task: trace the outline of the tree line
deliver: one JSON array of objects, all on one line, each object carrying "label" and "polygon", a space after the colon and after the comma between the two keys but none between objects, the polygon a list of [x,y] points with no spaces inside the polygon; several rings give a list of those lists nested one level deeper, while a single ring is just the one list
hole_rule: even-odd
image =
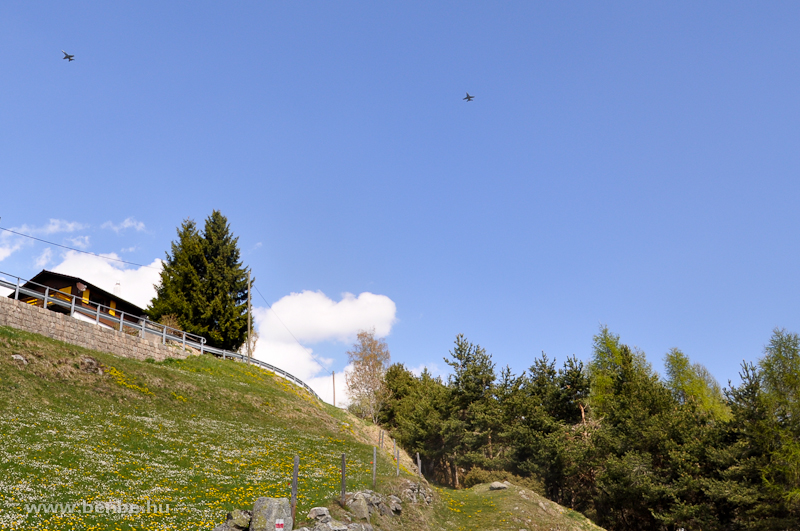
[{"label": "tree line", "polygon": [[376,418],[408,452],[420,452],[426,477],[457,488],[488,480],[509,479],[531,486],[556,502],[579,511],[610,530],[784,530],[800,528],[800,336],[776,328],[758,363],[741,363],[741,383],[723,389],[702,365],[693,363],[677,348],[665,355],[665,377],[661,378],[647,361],[643,352],[627,346],[604,326],[593,339],[592,358],[585,364],[572,356],[559,365],[543,353],[519,376],[506,367],[498,372],[490,354],[460,334],[445,360],[453,372],[445,381],[425,371],[417,377],[399,363],[384,368]]}]

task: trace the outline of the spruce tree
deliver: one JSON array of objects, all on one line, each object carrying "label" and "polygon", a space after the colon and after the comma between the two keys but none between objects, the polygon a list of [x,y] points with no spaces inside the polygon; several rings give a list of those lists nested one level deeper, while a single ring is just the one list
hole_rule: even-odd
[{"label": "spruce tree", "polygon": [[201,234],[194,221],[189,219],[184,221],[178,231],[178,239],[171,244],[171,253],[167,253],[156,295],[146,312],[151,319],[158,320],[168,315],[173,315],[183,330],[206,337],[208,345],[233,351],[237,350],[247,339],[247,269],[241,264],[237,238],[233,236],[226,218],[216,209],[206,220],[204,230]]}]

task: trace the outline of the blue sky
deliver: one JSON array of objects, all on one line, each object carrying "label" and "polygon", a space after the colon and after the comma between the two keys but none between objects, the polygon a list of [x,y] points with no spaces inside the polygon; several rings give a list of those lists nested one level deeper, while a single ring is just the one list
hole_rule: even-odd
[{"label": "blue sky", "polygon": [[[758,359],[775,326],[798,332],[798,223],[800,6],[794,3],[670,2],[651,3],[329,2],[6,2],[0,4],[0,153],[0,226],[146,265],[163,256],[183,218],[202,221],[216,208],[226,215],[267,301],[302,316],[302,302],[343,309],[315,313],[324,323],[287,319],[318,362],[307,374],[342,369],[355,327],[373,324],[385,334],[394,359],[412,367],[435,364],[440,371],[457,332],[488,349],[497,363],[522,372],[542,350],[561,360],[572,354],[586,360],[601,322],[646,353],[656,369],[671,346],[708,367],[721,383],[737,379],[740,361]],[[76,259],[44,244],[22,244],[7,235],[0,238],[0,270],[25,277]],[[75,55],[75,62],[62,61],[61,49]],[[466,90],[477,98],[462,102]]]}]

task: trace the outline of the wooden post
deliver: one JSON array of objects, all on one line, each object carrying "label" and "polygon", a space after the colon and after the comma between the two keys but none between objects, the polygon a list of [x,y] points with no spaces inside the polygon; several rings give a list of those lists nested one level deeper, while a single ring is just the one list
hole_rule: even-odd
[{"label": "wooden post", "polygon": [[291,505],[292,517],[293,521],[295,521],[297,498],[298,485],[299,463],[300,460],[299,455],[294,455],[294,461],[292,483]]},{"label": "wooden post", "polygon": [[335,393],[335,371],[332,371],[332,375],[333,393],[333,403],[334,407],[336,406]]},{"label": "wooden post", "polygon": [[340,503],[343,508],[345,506],[346,486],[346,455],[343,453],[341,457],[342,461],[341,472],[342,470],[341,485],[341,498]]},{"label": "wooden post", "polygon": [[421,462],[419,454],[419,452],[416,453],[416,454],[419,478],[418,483],[418,492],[421,496],[421,489],[422,475]]},{"label": "wooden post", "polygon": [[373,446],[373,451],[372,474],[372,485],[374,491],[376,487],[377,457],[377,447]]},{"label": "wooden post", "polygon": [[395,448],[396,471],[396,476],[400,477],[399,476],[399,449],[397,448]]}]

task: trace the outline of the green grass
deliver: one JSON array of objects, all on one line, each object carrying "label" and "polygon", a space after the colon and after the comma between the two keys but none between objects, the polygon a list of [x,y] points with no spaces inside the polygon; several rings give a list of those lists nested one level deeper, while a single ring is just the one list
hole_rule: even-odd
[{"label": "green grass", "polygon": [[[377,439],[377,429],[332,406],[324,404],[285,380],[253,366],[206,356],[160,362],[131,360],[76,347],[26,332],[0,327],[0,529],[75,530],[212,530],[232,508],[250,509],[258,496],[289,497],[293,455],[301,455],[297,519],[301,521],[313,506],[328,506],[335,517],[345,520],[349,513],[333,502],[339,496],[341,453],[347,454],[348,491],[371,488],[372,445]],[[485,484],[465,490],[436,489],[436,501],[431,508],[405,503],[401,518],[374,517],[372,524],[386,531],[415,530],[443,530],[595,529],[581,516],[517,487],[491,493]],[[143,514],[96,513],[34,514],[26,512],[26,505],[84,503],[93,505],[100,502],[161,506],[162,511]],[[378,455],[378,492],[397,493],[404,478],[414,477],[403,465],[411,464],[407,455],[401,459],[401,478],[395,477],[390,445]],[[103,374],[88,372],[81,360],[88,356],[102,364]],[[23,355],[29,362],[26,366],[12,359],[13,354]]]},{"label": "green grass", "polygon": [[588,531],[601,530],[582,515],[552,502],[527,489],[512,485],[506,490],[491,491],[486,483],[465,490],[437,489],[440,500],[434,510],[435,529],[450,531],[466,531],[477,529],[517,531],[524,528],[530,531],[561,530]]},{"label": "green grass", "polygon": [[[298,503],[298,515],[317,505],[325,505],[339,492],[341,453],[348,454],[348,490],[371,486],[372,447],[355,440],[352,421],[345,413],[322,403],[284,380],[252,366],[207,356],[156,363],[145,363],[83,349],[0,326],[0,529],[129,529],[212,529],[232,508],[249,508],[259,496],[289,496],[293,455],[301,455]],[[117,501],[130,504],[170,504],[170,513],[139,515],[88,514],[26,515],[25,504],[100,502]],[[82,372],[80,358],[91,355],[103,365],[104,375]],[[392,468],[388,458],[379,459],[380,473],[388,477]],[[12,354],[21,354],[30,362],[26,367],[10,358]]]}]

